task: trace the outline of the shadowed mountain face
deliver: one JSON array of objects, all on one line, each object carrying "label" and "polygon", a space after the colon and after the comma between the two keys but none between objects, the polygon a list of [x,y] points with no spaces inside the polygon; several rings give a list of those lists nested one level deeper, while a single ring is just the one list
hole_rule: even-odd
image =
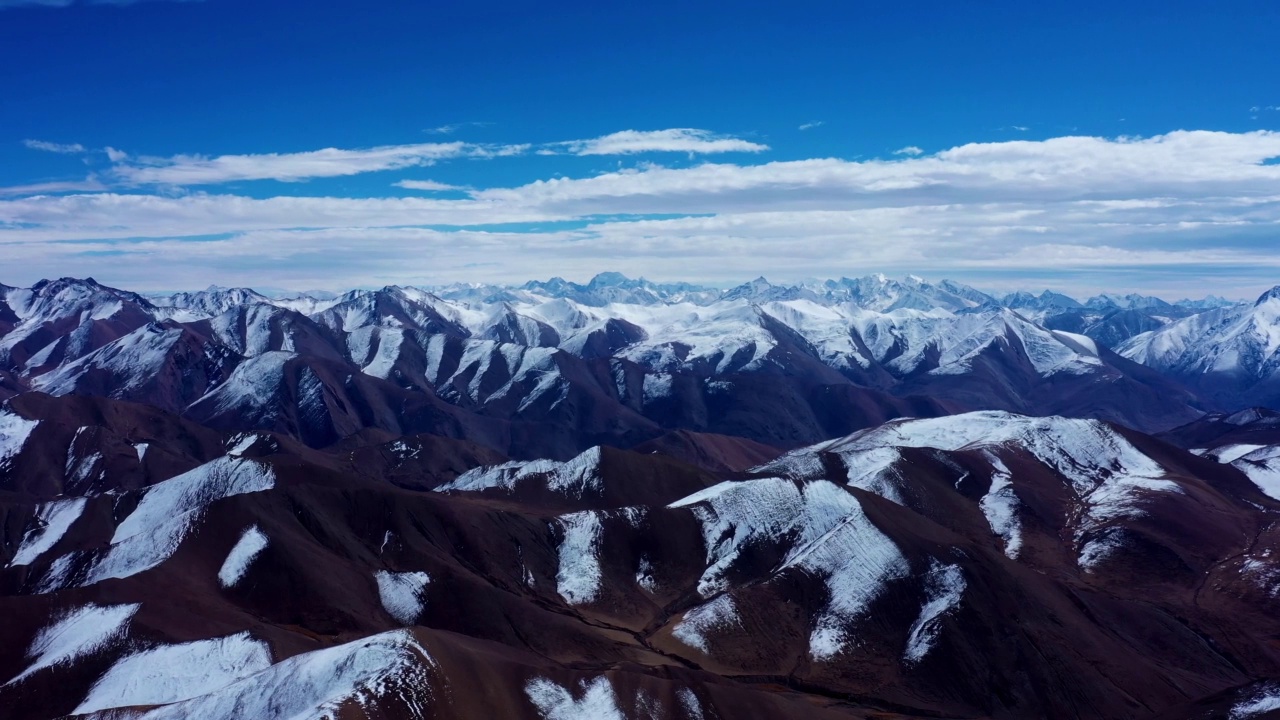
[{"label": "shadowed mountain face", "polygon": [[470,440],[364,431],[322,450],[284,434],[212,429],[150,406],[101,398],[28,393],[10,400],[0,414],[0,612],[0,703],[10,718],[114,717],[651,718],[1198,717],[1271,703],[1280,669],[1276,599],[1280,589],[1280,503],[1239,467],[1106,422],[992,412],[893,422],[783,454],[746,441],[684,432],[663,436],[634,452],[594,446],[567,460],[512,461]]},{"label": "shadowed mountain face", "polygon": [[[957,284],[870,278],[782,288],[760,280],[726,291],[605,275],[584,286],[557,280],[514,288],[395,289],[279,299],[230,288],[151,299],[79,279],[0,289],[0,648],[0,705],[6,718],[607,718],[1247,718],[1280,706],[1280,529],[1280,423],[1274,410],[1215,405],[1137,347],[1163,348],[1182,322],[1253,323],[1238,347],[1260,348],[1266,310],[1163,304],[1153,298],[1104,296],[1081,303],[1051,292],[994,298]],[[1164,320],[1116,351],[1090,333],[1097,314],[1116,336]]]}]

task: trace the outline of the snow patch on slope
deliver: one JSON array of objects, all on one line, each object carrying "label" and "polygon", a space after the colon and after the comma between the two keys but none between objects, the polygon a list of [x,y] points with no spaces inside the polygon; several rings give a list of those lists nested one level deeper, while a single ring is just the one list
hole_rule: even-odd
[{"label": "snow patch on slope", "polygon": [[1212,451],[1212,456],[1216,458],[1219,463],[1230,464],[1241,458],[1265,447],[1264,445],[1250,444],[1234,444],[1217,448]]},{"label": "snow patch on slope", "polygon": [[[1221,449],[1213,451],[1217,456],[1220,463],[1228,463],[1241,471],[1264,493],[1274,499],[1280,500],[1280,446],[1262,446],[1236,445],[1230,446],[1230,452],[1222,453]],[[1247,448],[1247,452],[1238,452]]]},{"label": "snow patch on slope", "polygon": [[91,603],[61,615],[56,621],[38,633],[27,652],[27,657],[34,661],[23,672],[11,680],[6,685],[18,683],[40,670],[68,663],[101,650],[124,637],[129,623],[140,607],[138,603],[107,606],[100,606]]},{"label": "snow patch on slope", "polygon": [[361,366],[361,371],[368,375],[383,379],[388,379],[400,355],[405,333],[401,328],[374,326],[366,326],[353,331],[347,338],[348,349],[351,357],[356,364]]},{"label": "snow patch on slope", "polygon": [[[94,561],[77,584],[85,586],[107,579],[128,577],[159,565],[171,556],[211,503],[226,497],[269,489],[274,486],[275,475],[269,466],[251,460],[224,456],[171,479],[151,486],[133,511],[116,529],[106,553]],[[41,583],[40,592],[56,590],[75,580],[70,571],[74,555],[67,555],[55,562]]]},{"label": "snow patch on slope", "polygon": [[375,574],[380,600],[385,610],[395,619],[406,625],[413,625],[426,607],[423,595],[431,579],[427,572],[393,572],[379,569]]},{"label": "snow patch on slope", "polygon": [[1268,683],[1253,690],[1248,697],[1239,701],[1231,708],[1229,720],[1250,720],[1270,712],[1280,710],[1280,684],[1274,683]]},{"label": "snow patch on slope", "polygon": [[0,410],[0,469],[4,469],[21,450],[32,432],[39,423],[33,420],[28,420],[8,411]]},{"label": "snow patch on slope", "polygon": [[735,603],[728,593],[718,596],[709,602],[689,610],[672,631],[672,635],[683,643],[704,653],[709,653],[708,634],[714,631],[721,631],[734,627],[741,627],[741,622]]},{"label": "snow patch on slope", "polygon": [[37,507],[36,516],[38,526],[25,535],[9,566],[29,565],[61,539],[74,521],[79,518],[87,502],[85,498],[70,498],[44,503]]},{"label": "snow patch on slope", "polygon": [[566,688],[547,678],[537,678],[530,681],[525,688],[526,695],[544,720],[625,720],[613,688],[607,677],[601,676],[590,682],[580,681],[577,698]]},{"label": "snow patch on slope", "polygon": [[[383,633],[344,644],[291,657],[207,694],[155,708],[139,715],[137,720],[240,720],[246,718],[287,718],[291,720],[305,720],[337,717],[338,709],[348,702],[367,708],[376,701],[385,709],[387,697],[395,692],[412,717],[425,717],[433,694],[431,684],[440,667],[410,632],[401,630]],[[106,720],[107,714],[96,716]]]},{"label": "snow patch on slope", "polygon": [[584,511],[561,516],[558,520],[565,536],[558,549],[557,593],[567,602],[572,605],[591,603],[598,597],[602,580],[602,572],[599,555],[602,526],[599,514],[594,511]]},{"label": "snow patch on slope", "polygon": [[57,369],[33,379],[32,388],[54,395],[65,395],[76,391],[78,380],[91,370],[100,369],[120,377],[123,381],[113,387],[112,397],[119,397],[140,387],[159,373],[165,363],[170,351],[182,336],[183,330],[162,328],[153,324],[149,324]]},{"label": "snow patch on slope", "polygon": [[919,663],[935,645],[941,631],[941,618],[957,610],[967,586],[963,572],[957,565],[944,565],[935,560],[931,560],[931,568],[925,576],[926,601],[909,632],[908,643],[903,656],[906,663],[913,665]]},{"label": "snow patch on slope", "polygon": [[246,360],[236,367],[226,381],[194,402],[191,407],[212,407],[211,414],[219,414],[232,411],[243,411],[264,406],[269,400],[275,396],[283,381],[285,365],[298,355],[292,352],[270,351]]},{"label": "snow patch on slope", "polygon": [[163,645],[130,654],[115,663],[93,686],[87,696],[72,713],[79,714],[121,707],[171,704],[216,691],[236,681],[265,669],[271,665],[270,651],[266,643],[252,638],[248,631],[226,637],[178,644]]},{"label": "snow patch on slope", "polygon": [[1023,540],[1021,524],[1018,517],[1018,511],[1020,504],[1012,485],[1012,477],[1006,465],[992,453],[987,453],[987,459],[991,462],[993,469],[990,486],[987,492],[980,501],[979,505],[993,532],[1004,540],[1004,554],[1011,559],[1016,559],[1020,555]]},{"label": "snow patch on slope", "polygon": [[268,546],[268,538],[255,524],[245,530],[224,561],[218,573],[219,584],[224,588],[234,587],[243,577],[251,563]]},{"label": "snow patch on slope", "polygon": [[1079,552],[1078,563],[1081,568],[1087,572],[1093,572],[1106,560],[1124,548],[1124,533],[1120,530],[1115,528],[1106,530],[1084,543]]},{"label": "snow patch on slope", "polygon": [[682,688],[677,691],[677,698],[682,708],[690,720],[704,720],[704,715],[701,703],[696,694],[690,688]]}]

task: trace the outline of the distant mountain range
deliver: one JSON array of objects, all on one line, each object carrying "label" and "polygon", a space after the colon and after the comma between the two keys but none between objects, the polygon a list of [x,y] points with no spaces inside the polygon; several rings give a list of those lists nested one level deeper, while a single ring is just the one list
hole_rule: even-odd
[{"label": "distant mountain range", "polygon": [[[1240,396],[1185,381],[1187,375],[1141,351],[1144,342],[1211,317],[1240,315],[1246,309],[1212,300],[1172,304],[1137,296],[1093,298],[1083,304],[1061,295],[1014,293],[998,299],[957,283],[876,277],[779,287],[760,279],[728,290],[648,283],[611,272],[580,285],[557,279],[515,287],[453,286],[429,290],[395,287],[326,296],[269,297],[249,289],[227,288],[149,297],[70,277],[23,288],[0,287],[0,393],[92,394],[151,404],[216,427],[241,427],[284,432],[320,447],[365,428],[465,436],[511,455],[569,457],[599,441],[628,446],[677,430],[726,434],[785,448],[813,442],[905,415],[928,416],[987,409],[1103,418],[1148,431],[1168,428],[1211,410],[1229,410]],[[1267,386],[1274,363],[1241,364],[1228,387]]]}]

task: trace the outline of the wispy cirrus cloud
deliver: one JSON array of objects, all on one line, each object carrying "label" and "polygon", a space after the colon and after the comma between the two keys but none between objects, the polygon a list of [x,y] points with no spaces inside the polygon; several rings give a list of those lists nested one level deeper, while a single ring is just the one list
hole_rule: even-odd
[{"label": "wispy cirrus cloud", "polygon": [[465,122],[447,124],[431,128],[424,129],[423,132],[430,134],[443,135],[451,135],[464,128],[471,127],[488,127],[495,124],[491,122],[481,121],[469,121]]},{"label": "wispy cirrus cloud", "polygon": [[0,187],[0,196],[32,196],[80,192],[102,192],[108,188],[96,178],[92,176],[84,180],[76,181],[53,181],[20,185],[16,186]]},{"label": "wispy cirrus cloud", "polygon": [[411,190],[428,191],[450,191],[467,190],[464,187],[430,180],[402,180],[392,184],[393,186]]},{"label": "wispy cirrus cloud", "polygon": [[86,148],[82,145],[78,143],[66,144],[33,139],[27,139],[23,141],[23,145],[29,149],[60,154],[78,154],[86,152]]},{"label": "wispy cirrus cloud", "polygon": [[489,158],[523,154],[529,149],[529,145],[481,145],[458,142],[382,146],[363,149],[328,148],[303,152],[209,156],[195,155],[178,155],[166,158],[133,156],[108,148],[109,157],[116,163],[111,172],[121,183],[132,186],[149,185],[197,186],[240,181],[267,180],[294,182],[317,178],[346,176],[364,173],[427,166],[446,159],[467,158]]},{"label": "wispy cirrus cloud", "polygon": [[894,155],[903,155],[915,157],[921,155],[925,151],[917,146],[907,146],[894,151],[893,152]]},{"label": "wispy cirrus cloud", "polygon": [[[104,149],[113,166],[109,174],[120,184],[129,187],[166,185],[184,187],[213,185],[239,181],[270,180],[296,182],[317,178],[348,176],[365,173],[429,166],[441,161],[466,158],[487,159],[524,155],[536,147],[531,144],[481,144],[456,141],[382,146],[359,149],[327,148],[305,152],[244,154],[214,156],[189,154],[161,157],[134,155],[109,147]],[[537,146],[537,153],[548,155],[626,155],[657,152],[680,152],[694,154],[741,152],[757,153],[770,149],[766,145],[695,129],[671,129],[655,131],[623,131],[592,139],[557,142]],[[85,151],[81,145],[61,145],[40,141],[27,141],[28,147],[55,152]]]},{"label": "wispy cirrus cloud", "polygon": [[798,130],[805,131],[819,127],[825,124],[825,121],[818,120],[820,121],[813,121],[804,123],[798,126]]},{"label": "wispy cirrus cloud", "polygon": [[659,152],[676,152],[694,154],[744,153],[757,153],[769,150],[769,146],[738,138],[714,133],[706,130],[687,128],[675,128],[651,131],[624,130],[595,138],[551,143],[543,147],[539,152],[546,154],[564,153],[583,156],[602,155],[626,155]]}]

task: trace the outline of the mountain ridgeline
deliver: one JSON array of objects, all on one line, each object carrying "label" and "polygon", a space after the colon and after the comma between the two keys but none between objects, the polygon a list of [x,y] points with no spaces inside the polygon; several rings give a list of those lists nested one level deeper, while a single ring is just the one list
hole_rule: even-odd
[{"label": "mountain ridgeline", "polygon": [[[23,288],[0,287],[0,394],[96,395],[148,404],[216,428],[272,430],[321,448],[363,430],[463,437],[514,457],[570,457],[598,443],[630,447],[675,431],[729,435],[784,449],[804,445],[905,416],[926,417],[980,409],[1093,417],[1144,430],[1164,430],[1209,412],[1270,403],[1276,391],[1271,304],[1231,305],[1216,299],[1171,303],[1139,296],[1099,296],[1082,303],[1052,292],[994,297],[957,283],[873,277],[785,287],[759,280],[728,290],[630,280],[613,272],[581,285],[557,279],[514,287],[458,285],[428,290],[394,287],[328,296],[299,295],[271,298],[248,289],[221,289],[147,297],[85,280],[61,279]],[[1218,328],[1211,344],[1195,344],[1206,322]]]}]

